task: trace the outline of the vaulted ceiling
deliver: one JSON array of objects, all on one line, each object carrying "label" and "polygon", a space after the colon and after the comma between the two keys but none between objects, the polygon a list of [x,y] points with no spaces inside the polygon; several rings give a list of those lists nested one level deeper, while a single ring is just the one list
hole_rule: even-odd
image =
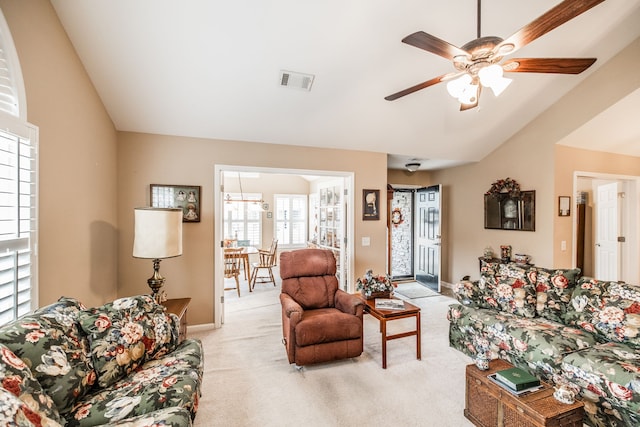
[{"label": "vaulted ceiling", "polygon": [[[484,90],[478,108],[461,112],[457,101],[448,95],[444,82],[391,102],[383,97],[454,69],[450,61],[400,41],[407,35],[422,30],[459,47],[476,38],[477,2],[473,0],[410,0],[392,1],[370,0],[328,0],[312,2],[293,0],[93,0],[52,0],[53,6],[118,130],[219,139],[373,151],[389,154],[389,167],[401,167],[409,159],[419,159],[424,170],[478,161],[483,158],[640,35],[640,0],[608,0],[518,50],[517,57],[597,57],[596,63],[580,75],[509,73],[514,81],[499,98]],[[560,2],[556,0],[517,1],[509,0],[484,0],[481,16],[481,34],[507,37]],[[310,91],[280,86],[281,69],[315,76]],[[615,114],[638,118],[637,101],[631,110],[621,108]]]}]

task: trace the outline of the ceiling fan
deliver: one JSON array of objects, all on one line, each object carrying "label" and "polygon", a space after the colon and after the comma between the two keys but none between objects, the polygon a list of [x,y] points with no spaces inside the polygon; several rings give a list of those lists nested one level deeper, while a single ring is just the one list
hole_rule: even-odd
[{"label": "ceiling fan", "polygon": [[441,82],[448,81],[447,86],[449,93],[461,102],[460,111],[467,110],[477,106],[482,87],[490,87],[497,97],[512,81],[502,76],[504,72],[518,72],[580,74],[595,62],[597,58],[516,58],[501,62],[505,55],[511,54],[545,34],[603,2],[605,0],[565,0],[522,28],[506,39],[494,36],[480,37],[480,20],[481,0],[477,0],[477,38],[459,48],[443,40],[422,31],[415,32],[404,38],[402,42],[438,55],[452,61],[456,71],[439,76],[385,97],[385,99],[391,101]]}]

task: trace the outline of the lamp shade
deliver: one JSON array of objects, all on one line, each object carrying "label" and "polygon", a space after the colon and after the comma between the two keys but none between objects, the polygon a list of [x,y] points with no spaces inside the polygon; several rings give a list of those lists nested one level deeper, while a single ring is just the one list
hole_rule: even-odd
[{"label": "lamp shade", "polygon": [[158,259],[174,257],[182,255],[182,224],[183,214],[182,209],[158,208],[135,208],[135,230],[133,250],[133,257],[139,258]]}]

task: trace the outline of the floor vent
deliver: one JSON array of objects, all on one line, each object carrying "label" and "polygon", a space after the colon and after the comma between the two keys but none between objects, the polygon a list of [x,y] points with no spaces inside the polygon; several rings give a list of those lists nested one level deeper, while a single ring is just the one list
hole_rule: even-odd
[{"label": "floor vent", "polygon": [[314,79],[314,75],[281,70],[280,75],[280,84],[281,86],[310,91]]}]

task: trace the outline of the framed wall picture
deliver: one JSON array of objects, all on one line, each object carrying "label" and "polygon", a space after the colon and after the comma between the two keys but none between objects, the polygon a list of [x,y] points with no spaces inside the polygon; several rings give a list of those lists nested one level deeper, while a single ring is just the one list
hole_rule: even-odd
[{"label": "framed wall picture", "polygon": [[381,190],[375,190],[363,189],[363,220],[380,220],[380,212],[379,207],[380,199],[379,195]]},{"label": "framed wall picture", "polygon": [[570,216],[570,206],[571,200],[570,196],[559,196],[559,206],[558,215],[561,216]]},{"label": "framed wall picture", "polygon": [[181,208],[183,211],[183,222],[200,222],[201,190],[201,186],[183,185],[174,185],[150,184],[150,199],[152,207],[167,208]]}]

